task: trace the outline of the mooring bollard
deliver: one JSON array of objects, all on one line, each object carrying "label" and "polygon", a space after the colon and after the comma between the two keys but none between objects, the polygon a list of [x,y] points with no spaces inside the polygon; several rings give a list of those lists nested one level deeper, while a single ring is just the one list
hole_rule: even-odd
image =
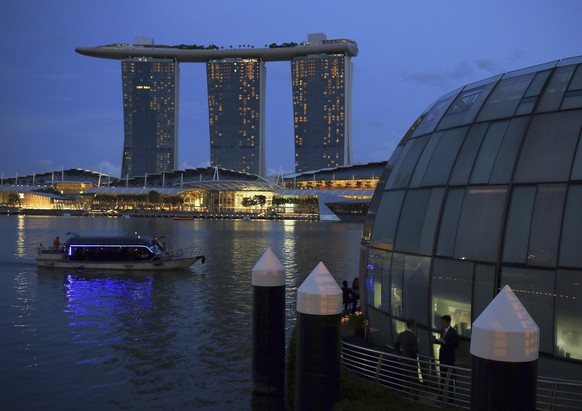
[{"label": "mooring bollard", "polygon": [[340,328],[342,309],[342,290],[321,261],[299,288],[297,292],[297,326],[296,373],[295,410],[330,410],[340,397]]},{"label": "mooring bollard", "polygon": [[539,328],[508,285],[507,284],[473,323],[470,351],[473,356],[471,392],[472,393],[471,410],[536,410],[537,361],[539,354]]},{"label": "mooring bollard", "polygon": [[282,395],[284,391],[285,371],[285,296],[286,270],[269,247],[253,268],[252,275],[253,298],[252,315],[252,334],[253,338],[252,359],[253,391],[258,394]]}]

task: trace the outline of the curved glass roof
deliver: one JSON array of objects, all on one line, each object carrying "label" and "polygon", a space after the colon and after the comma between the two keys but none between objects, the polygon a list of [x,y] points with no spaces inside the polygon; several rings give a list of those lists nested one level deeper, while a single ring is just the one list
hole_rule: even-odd
[{"label": "curved glass roof", "polygon": [[[460,335],[470,339],[471,324],[504,285],[509,285],[541,329],[540,350],[546,357],[582,361],[582,346],[574,336],[582,326],[582,217],[582,57],[574,57],[495,76],[460,88],[443,96],[421,114],[401,141],[388,163],[375,192],[364,229],[363,242],[366,249],[361,276],[365,279],[367,304],[371,326],[380,328],[377,338],[391,344],[397,332],[403,330],[405,318],[416,318],[424,355],[435,355],[428,336],[437,328],[440,315],[450,314]],[[459,361],[471,362],[467,344],[459,349]]]}]

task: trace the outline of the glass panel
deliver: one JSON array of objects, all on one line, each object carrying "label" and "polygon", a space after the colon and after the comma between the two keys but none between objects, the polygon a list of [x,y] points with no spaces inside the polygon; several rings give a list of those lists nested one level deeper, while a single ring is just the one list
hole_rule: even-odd
[{"label": "glass panel", "polygon": [[496,83],[495,79],[486,84],[477,87],[467,86],[455,100],[438,125],[437,130],[440,130],[470,123],[474,120],[483,103]]},{"label": "glass panel", "polygon": [[452,256],[455,242],[458,223],[465,190],[463,187],[458,189],[449,189],[446,200],[438,236],[437,247],[437,255],[444,256]]},{"label": "glass panel", "polygon": [[485,134],[490,123],[481,123],[479,124],[474,124],[469,131],[460,151],[460,153],[456,160],[454,168],[450,180],[450,184],[455,185],[466,185],[468,182],[478,152]]},{"label": "glass panel", "polygon": [[568,87],[568,90],[565,95],[564,100],[561,107],[563,109],[569,109],[582,107],[582,65],[578,66]]},{"label": "glass panel", "polygon": [[422,186],[446,185],[452,168],[460,147],[467,132],[468,128],[464,127],[445,131],[431,159],[426,172],[422,181]]},{"label": "glass panel", "polygon": [[534,320],[541,330],[546,332],[540,332],[540,351],[548,353],[553,353],[553,335],[554,305],[554,292],[555,272],[547,270],[540,270],[512,267],[503,267],[501,275],[501,286],[509,285],[527,311]]},{"label": "glass panel", "polygon": [[529,244],[530,230],[533,212],[536,193],[536,187],[532,186],[526,187],[514,187],[512,194],[508,217],[505,230],[505,237],[503,253],[503,262],[526,263]]},{"label": "glass panel", "polygon": [[428,110],[422,121],[417,128],[413,136],[413,137],[417,137],[427,133],[433,132],[436,126],[451,103],[461,90],[460,88],[442,97]]},{"label": "glass panel", "polygon": [[371,245],[380,246],[385,249],[392,250],[401,208],[405,193],[405,191],[401,190],[399,191],[391,191],[383,192],[378,209],[371,235]]},{"label": "glass panel", "polygon": [[[405,164],[405,160],[408,154],[411,150],[414,145],[413,142],[409,140],[404,146],[401,150],[400,155],[396,159],[391,171],[387,176],[387,180],[384,189],[387,190],[391,188],[396,176],[403,164]],[[394,153],[391,157],[390,161],[393,161]],[[397,148],[397,149],[402,146],[398,146]]]},{"label": "glass panel", "polygon": [[475,271],[473,289],[473,299],[472,308],[473,322],[491,302],[494,298],[496,289],[495,286],[495,266],[491,265],[476,264]]},{"label": "glass panel", "polygon": [[[417,328],[417,336],[419,340],[419,353],[422,355],[427,356],[431,355],[433,348],[435,345],[430,342],[430,335],[432,335],[432,331],[429,335],[429,331],[421,328]],[[424,375],[424,378],[427,378],[429,371],[425,365],[422,371]],[[425,325],[424,324],[426,317],[423,317],[421,324]],[[419,324],[419,321],[416,322]]]},{"label": "glass panel", "polygon": [[402,284],[404,272],[405,256],[406,255],[395,253],[392,258],[391,281],[390,291],[391,295],[390,300],[391,310],[391,314],[396,317],[403,318],[402,295]]},{"label": "glass panel", "polygon": [[573,158],[582,124],[582,111],[576,110],[535,116],[529,128],[520,156],[515,177],[515,182],[530,182],[535,183],[544,182],[565,181],[569,179]]},{"label": "glass panel", "polygon": [[551,72],[551,70],[541,72],[537,73],[533,81],[530,85],[521,102],[516,112],[516,115],[531,114],[533,110],[535,104]]},{"label": "glass panel", "polygon": [[442,132],[437,132],[432,134],[417,164],[412,177],[409,187],[419,187],[426,170],[434,151],[438,144],[443,134]]},{"label": "glass panel", "polygon": [[546,70],[543,72],[547,72],[551,71],[551,69],[556,67],[559,61],[558,60],[550,62],[539,64],[539,65],[527,67],[522,69],[517,70],[506,73],[503,76],[504,80],[506,78],[521,76],[525,74],[532,73],[541,72],[542,70]]},{"label": "glass panel", "polygon": [[582,63],[582,56],[577,56],[575,57],[567,58],[559,61],[558,65],[559,67],[564,66],[573,65]]},{"label": "glass panel", "polygon": [[558,242],[562,223],[562,215],[567,187],[564,183],[560,185],[540,185],[537,191],[532,222],[527,265],[556,267],[557,263]]},{"label": "glass panel", "polygon": [[390,175],[386,188],[400,188],[407,187],[410,179],[425,145],[428,141],[430,136],[427,136],[415,139],[408,142],[402,155],[399,159],[393,171]]},{"label": "glass panel", "polygon": [[532,73],[517,77],[505,78],[500,81],[491,94],[478,116],[478,121],[483,121],[513,116],[523,96],[535,75],[533,72]]},{"label": "glass panel", "polygon": [[368,263],[366,267],[366,301],[368,305],[389,313],[390,301],[390,264],[392,253],[388,253],[384,251],[370,249],[370,253],[368,257]]},{"label": "glass panel", "polygon": [[572,271],[558,270],[557,274],[556,283],[555,345],[555,354],[556,356],[582,360],[582,317],[580,314],[582,311],[582,300],[579,295],[582,295],[582,272],[578,271]]},{"label": "glass panel", "polygon": [[504,136],[509,124],[509,121],[504,121],[500,122],[491,123],[488,129],[482,144],[471,175],[471,184],[480,184],[489,183],[489,181],[493,166]]},{"label": "glass panel", "polygon": [[565,110],[568,109],[578,108],[582,107],[582,90],[577,90],[573,91],[567,91],[562,104],[561,109]]},{"label": "glass panel", "polygon": [[572,79],[568,87],[569,91],[582,89],[582,65],[578,65],[576,69]]},{"label": "glass panel", "polygon": [[570,179],[573,180],[582,180],[582,145],[579,140],[577,147]]},{"label": "glass panel", "polygon": [[425,217],[427,207],[431,192],[430,190],[409,190],[406,197],[401,215],[395,246],[394,250],[405,252],[417,253]]},{"label": "glass panel", "polygon": [[582,186],[576,185],[570,185],[568,192],[564,218],[562,226],[562,231],[560,245],[560,255],[559,260],[561,266],[576,267],[582,267],[582,218],[580,218],[580,213],[582,209]]},{"label": "glass panel", "polygon": [[414,319],[426,318],[428,311],[428,292],[429,280],[430,258],[410,255],[407,255],[405,259],[403,299],[403,314],[404,318],[416,318]]},{"label": "glass panel", "polygon": [[432,323],[432,328],[438,328],[441,316],[446,314],[451,316],[451,326],[455,327],[459,335],[470,336],[471,320],[471,301],[473,270],[474,264],[469,262],[449,260],[435,260],[433,265],[432,284],[432,303],[431,307],[433,308]]},{"label": "glass panel", "polygon": [[519,118],[514,118],[511,120],[500,147],[494,164],[489,182],[492,184],[506,184],[510,182],[516,162],[517,156],[528,121],[527,117],[521,117]]},{"label": "glass panel", "polygon": [[420,239],[419,249],[418,250],[419,254],[432,255],[437,227],[438,218],[440,215],[442,201],[445,190],[444,188],[438,188],[432,190],[431,196],[428,205]]},{"label": "glass panel", "polygon": [[573,73],[575,66],[559,67],[555,70],[548,86],[544,92],[537,110],[539,112],[555,111],[559,109],[564,93]]},{"label": "glass panel", "polygon": [[454,257],[457,258],[492,262],[497,260],[497,254],[507,192],[507,187],[477,187],[467,189],[463,203],[455,245]]}]

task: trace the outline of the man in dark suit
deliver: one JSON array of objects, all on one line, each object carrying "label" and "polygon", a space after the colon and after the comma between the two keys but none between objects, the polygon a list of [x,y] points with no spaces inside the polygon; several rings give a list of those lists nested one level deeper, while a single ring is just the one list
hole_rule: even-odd
[{"label": "man in dark suit", "polygon": [[433,343],[440,345],[439,356],[441,382],[442,388],[449,387],[449,390],[453,385],[453,369],[447,366],[455,366],[456,356],[455,351],[458,347],[458,335],[455,329],[451,327],[451,318],[448,314],[441,317],[441,328],[440,333],[441,337],[438,339],[434,336],[431,337]]},{"label": "man in dark suit", "polygon": [[404,380],[404,386],[406,390],[411,391],[418,387],[414,387],[418,382],[418,369],[417,356],[419,351],[418,348],[418,338],[416,334],[416,323],[414,319],[408,319],[406,323],[407,329],[399,334],[394,347],[396,351],[406,358],[401,361]]}]

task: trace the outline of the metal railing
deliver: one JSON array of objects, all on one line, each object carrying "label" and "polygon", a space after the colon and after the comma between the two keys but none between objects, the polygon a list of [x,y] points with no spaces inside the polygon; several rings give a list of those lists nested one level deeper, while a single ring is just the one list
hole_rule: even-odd
[{"label": "metal railing", "polygon": [[[390,388],[401,393],[407,399],[437,408],[451,406],[467,409],[471,408],[471,369],[454,366],[440,366],[437,360],[429,357],[419,356],[417,360],[407,358],[385,351],[355,344],[342,340],[341,360],[344,367],[352,371],[361,377]],[[582,383],[573,381],[562,380],[543,377],[538,377],[536,409],[552,411],[563,410],[582,410]]]},{"label": "metal railing", "polygon": [[557,379],[545,377],[538,377],[537,384],[537,397],[536,406],[537,410],[547,411],[562,410],[582,410],[582,383],[578,381],[573,381]]}]

